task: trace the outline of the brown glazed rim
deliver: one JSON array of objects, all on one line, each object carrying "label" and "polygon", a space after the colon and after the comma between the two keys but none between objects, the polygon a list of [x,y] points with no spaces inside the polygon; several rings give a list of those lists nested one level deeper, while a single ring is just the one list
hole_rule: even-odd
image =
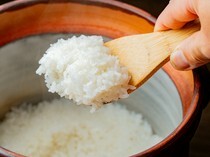
[{"label": "brown glazed rim", "polygon": [[[196,115],[196,110],[200,107],[198,103],[200,91],[200,83],[196,73],[194,73],[194,88],[192,100],[187,112],[179,126],[167,137],[164,140],[150,148],[142,152],[132,156],[132,157],[147,156],[151,156],[160,152],[170,146],[186,133],[187,129],[191,124],[193,120]],[[155,22],[155,18],[151,15],[144,11],[136,7],[127,4],[122,2],[111,0],[88,0],[88,2],[93,3],[102,3],[106,5],[110,5],[114,7],[116,7],[135,14],[142,17],[150,22],[154,24]],[[53,0],[53,2],[49,0],[17,0],[19,1],[14,1],[1,5],[0,6],[0,13],[7,12],[14,10],[16,10],[27,6],[36,4],[41,3],[47,3],[72,2],[77,2],[80,0],[73,0],[69,1],[65,0]],[[1,150],[5,152],[4,154],[0,154],[6,157],[23,157],[23,156],[7,150],[3,148],[0,147],[0,152]],[[178,84],[177,83],[175,79],[171,74],[170,76],[170,67],[169,69],[164,66],[163,68],[168,74],[170,78],[171,76],[172,82],[173,80],[176,86]],[[177,88],[178,90],[178,85]]]},{"label": "brown glazed rim", "polygon": [[145,11],[131,5],[121,2],[113,0],[17,0],[19,1],[14,1],[6,3],[2,5],[0,5],[0,13],[13,10],[20,9],[20,8],[35,4],[46,3],[54,3],[67,2],[65,3],[72,2],[78,2],[87,4],[96,3],[101,3],[106,5],[106,4],[114,7],[122,9],[129,12],[134,13],[146,19],[152,23],[155,23],[156,19],[155,17],[154,17],[150,14]]}]

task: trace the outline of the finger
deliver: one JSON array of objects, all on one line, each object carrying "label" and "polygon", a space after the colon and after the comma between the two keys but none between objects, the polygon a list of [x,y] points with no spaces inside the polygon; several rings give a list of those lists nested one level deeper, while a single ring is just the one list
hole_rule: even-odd
[{"label": "finger", "polygon": [[175,52],[172,53],[170,59],[171,62],[174,67],[175,68],[179,70],[186,70],[193,69],[200,66],[210,62],[210,39],[208,39],[206,35],[200,31],[198,32],[197,32],[181,43]]},{"label": "finger", "polygon": [[154,30],[157,31],[165,30],[170,29],[176,29],[180,28],[188,22],[194,20],[198,17],[196,14],[196,13],[193,3],[192,5],[192,0],[171,0],[167,7],[164,10],[160,15],[157,20],[155,26]]}]

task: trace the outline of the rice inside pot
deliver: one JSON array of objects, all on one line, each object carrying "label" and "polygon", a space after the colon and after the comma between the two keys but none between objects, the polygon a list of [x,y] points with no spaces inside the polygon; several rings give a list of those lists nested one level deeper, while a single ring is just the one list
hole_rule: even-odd
[{"label": "rice inside pot", "polygon": [[131,155],[142,151],[152,146],[163,139],[159,136],[154,134],[150,125],[142,116],[141,114],[129,111],[126,107],[118,103],[110,104],[105,106],[93,114],[89,113],[89,108],[84,106],[77,106],[68,100],[64,99],[57,99],[50,102],[42,102],[37,105],[23,104],[21,106],[13,108],[12,111],[7,114],[3,122],[0,123],[0,145],[12,151],[32,157],[127,157]]}]

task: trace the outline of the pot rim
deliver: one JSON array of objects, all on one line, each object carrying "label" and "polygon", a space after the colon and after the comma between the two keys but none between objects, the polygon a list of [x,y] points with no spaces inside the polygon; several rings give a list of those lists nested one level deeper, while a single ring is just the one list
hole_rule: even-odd
[{"label": "pot rim", "polygon": [[[141,152],[134,155],[132,155],[132,157],[145,156],[150,156],[152,152],[152,154],[154,154],[160,152],[166,148],[171,145],[176,141],[184,134],[186,126],[187,128],[189,123],[190,125],[192,122],[193,117],[195,117],[197,113],[196,112],[200,105],[198,102],[199,102],[200,88],[201,85],[198,77],[196,73],[194,71],[194,89],[193,94],[192,101],[188,110],[188,113],[184,117],[182,121],[176,128],[173,132],[168,135],[165,139],[153,146]],[[155,24],[156,18],[152,16],[152,15],[141,9],[123,2],[112,0],[86,0],[86,2],[98,3],[102,3],[106,5],[110,5],[114,7],[118,7],[119,8],[138,15],[145,19],[153,24]],[[0,13],[8,12],[9,11],[16,10],[32,5],[44,3],[50,3],[71,2],[76,2],[78,3],[83,1],[77,0],[19,0],[17,1],[13,1],[0,5]],[[0,146],[0,155],[7,157],[11,155],[18,157],[25,157],[23,156],[15,153]],[[166,69],[163,68],[163,69],[166,73]],[[4,154],[1,154],[2,151],[4,151]],[[9,154],[5,154],[5,150],[7,153]],[[174,81],[176,80],[171,80]]]}]

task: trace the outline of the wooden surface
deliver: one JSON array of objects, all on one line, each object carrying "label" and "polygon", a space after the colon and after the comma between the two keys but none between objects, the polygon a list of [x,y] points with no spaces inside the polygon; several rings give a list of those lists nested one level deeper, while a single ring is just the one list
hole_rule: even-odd
[{"label": "wooden surface", "polygon": [[180,29],[176,30],[169,30],[160,32],[156,32],[126,36],[109,41],[104,44],[111,50],[111,54],[118,57],[122,65],[128,68],[128,71],[131,76],[130,84],[138,88],[140,86],[146,81],[158,70],[167,62],[169,61],[169,57],[172,52],[182,41],[190,36],[194,33],[200,30],[200,22],[193,22],[195,23],[190,23],[184,27]]}]

